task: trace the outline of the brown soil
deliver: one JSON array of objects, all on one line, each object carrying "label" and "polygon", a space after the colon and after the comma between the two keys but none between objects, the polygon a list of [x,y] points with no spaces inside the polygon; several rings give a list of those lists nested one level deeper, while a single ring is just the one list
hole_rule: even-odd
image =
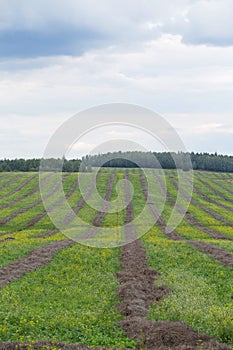
[{"label": "brown soil", "polygon": [[[173,240],[182,240],[182,238],[176,231],[168,232],[166,230],[166,224],[161,214],[158,210],[155,204],[153,203],[148,195],[147,186],[145,178],[141,170],[140,172],[140,178],[142,189],[144,196],[147,201],[148,206],[149,206],[151,211],[157,220],[158,224],[159,224],[161,229],[165,235],[169,238]],[[167,195],[166,191],[163,186],[161,182],[156,177],[156,180],[158,183],[162,194],[167,197]]]},{"label": "brown soil", "polygon": [[233,254],[223,249],[217,247],[213,245],[203,241],[188,241],[188,243],[189,243],[195,247],[195,248],[204,253],[212,257],[218,261],[223,265],[228,266],[233,266]]},{"label": "brown soil", "polygon": [[[4,219],[0,222],[0,226],[2,226],[9,222],[9,221],[13,219],[19,215],[26,212],[32,208],[36,206],[41,203],[42,203],[42,198],[39,199],[33,203],[29,205],[24,208],[18,210],[13,213]],[[59,180],[56,184],[49,192],[45,197],[45,198],[49,198],[51,196],[55,193],[56,193],[57,188],[60,186],[60,182]]]},{"label": "brown soil", "polygon": [[[229,226],[232,226],[233,228],[233,222],[230,221],[222,217],[217,213],[213,210],[192,199],[192,203],[196,206],[200,208],[204,211],[211,215],[215,219]],[[189,199],[189,197],[186,192],[182,189],[181,188],[181,192],[184,197],[188,199]],[[176,188],[178,189],[178,184],[176,180],[174,179],[172,179],[172,181]],[[208,201],[210,202],[209,199]],[[206,196],[205,198],[207,198]]]},{"label": "brown soil", "polygon": [[164,285],[156,287],[154,283],[159,273],[153,270],[148,266],[145,249],[140,241],[136,240],[122,248],[121,259],[121,266],[122,270],[117,274],[120,284],[118,295],[122,300],[118,307],[121,314],[125,316],[124,320],[120,323],[129,338],[139,340],[138,349],[149,349],[147,350],[164,349],[213,349],[218,350],[231,349],[231,347],[212,340],[207,336],[199,333],[186,325],[182,322],[175,322],[163,321],[155,322],[145,319],[148,313],[148,309],[154,301],[158,302],[166,296],[170,291],[168,286]]},{"label": "brown soil", "polygon": [[[62,222],[62,225],[65,226],[69,224],[75,217],[79,211],[86,203],[86,201],[90,196],[92,192],[95,185],[96,179],[99,175],[100,172],[98,172],[98,173],[95,177],[94,175],[89,185],[86,193],[85,194],[78,203],[73,210],[73,212],[66,216]],[[85,176],[84,174],[83,176]]]},{"label": "brown soil", "polygon": [[[38,191],[40,190],[39,185],[36,186],[36,187],[26,194],[22,195],[21,197],[17,198],[16,199],[12,201],[7,203],[7,204],[0,206],[0,209],[4,209],[5,208],[10,207],[14,204],[18,202],[19,202],[25,198],[27,198],[32,195]],[[52,174],[50,174],[46,176],[41,182],[41,183],[45,183],[50,177],[51,179]]]},{"label": "brown soil", "polygon": [[15,238],[11,237],[7,237],[7,238],[0,240],[0,242],[4,242],[10,240],[15,240]]},{"label": "brown soil", "polygon": [[8,172],[7,174],[3,175],[0,176],[0,181],[4,179],[5,178],[9,177],[10,173]]},{"label": "brown soil", "polygon": [[[225,205],[214,200],[205,195],[201,190],[194,185],[193,186],[193,190],[202,198],[206,201],[210,203],[214,204],[227,210],[233,212],[233,208]],[[209,184],[205,183],[205,186],[209,188],[211,191],[215,193],[216,192],[214,188],[212,188]],[[188,183],[189,182],[187,178],[185,179]],[[204,181],[200,181],[203,183],[204,185]],[[219,195],[217,195],[220,197],[223,197]],[[228,201],[229,203],[229,200]]]},{"label": "brown soil", "polygon": [[[18,175],[12,178],[7,182],[3,185],[1,187],[0,185],[0,190],[1,190],[15,182],[17,179],[23,176],[23,174],[19,174],[21,175]],[[7,177],[8,176],[5,176],[1,178]]]},{"label": "brown soil", "polygon": [[224,194],[219,191],[212,186],[208,183],[200,178],[198,180],[207,188],[217,196],[223,199],[227,202],[232,202],[229,198],[225,197]]},{"label": "brown soil", "polygon": [[20,190],[34,179],[37,175],[34,175],[32,176],[26,180],[21,184],[13,190],[10,192],[1,197],[1,199],[8,197],[17,192]]},{"label": "brown soil", "polygon": [[[214,179],[210,179],[214,182],[213,183],[219,184],[217,185],[226,191],[228,191],[228,193],[233,194],[233,190],[229,189],[229,187],[224,186],[224,185],[221,181]],[[219,180],[224,180],[229,183],[232,183],[233,179],[233,178],[229,179],[221,179]],[[228,199],[227,199],[228,201],[230,200]]]},{"label": "brown soil", "polygon": [[[230,346],[220,344],[216,341],[212,341],[208,336],[200,334],[196,331],[186,325],[182,322],[172,322],[166,321],[154,322],[146,319],[149,308],[155,300],[158,302],[166,296],[170,291],[169,286],[163,285],[158,287],[154,285],[159,272],[151,269],[148,264],[145,249],[140,240],[135,240],[122,248],[120,261],[121,271],[117,273],[117,277],[120,283],[118,295],[121,299],[118,309],[125,318],[121,323],[122,328],[130,339],[135,339],[139,340],[138,349],[146,349],[150,350],[163,349],[212,349],[219,350],[230,349]],[[133,212],[128,205],[126,212],[126,221],[132,220],[133,216]],[[126,184],[126,200],[130,192],[128,186]],[[128,234],[128,228],[126,225],[126,237]],[[128,178],[128,173],[125,177]]]},{"label": "brown soil", "polygon": [[[41,349],[46,350],[54,350],[54,349],[58,350],[62,349],[63,350],[119,350],[115,348],[108,349],[110,348],[102,347],[95,347],[91,346],[91,347],[85,345],[77,344],[70,344],[53,341],[41,340],[40,341],[36,341],[32,343],[9,342],[0,343],[0,350],[30,350],[34,349],[41,350]],[[123,350],[128,350],[126,349],[120,349]]]},{"label": "brown soil", "polygon": [[[185,217],[186,221],[200,230],[204,232],[217,239],[229,240],[233,240],[232,239],[225,236],[221,233],[207,227],[203,226],[188,212],[186,212]],[[205,211],[207,212],[216,219],[228,225],[228,220],[226,223],[224,218],[223,220],[217,213],[216,213],[210,209],[205,207],[199,203],[194,201],[192,201],[193,204],[201,208]],[[175,201],[169,196],[168,195],[167,199],[171,205],[175,206]],[[177,210],[181,212],[182,214],[185,210],[180,206],[176,204]],[[172,179],[172,181],[176,188],[178,188],[178,185],[176,180]],[[187,199],[188,197],[186,192],[182,190],[182,193]]]},{"label": "brown soil", "polygon": [[71,188],[66,195],[53,204],[53,205],[46,210],[39,214],[27,223],[25,227],[26,228],[32,227],[44,217],[48,214],[46,213],[53,211],[54,209],[55,208],[62,204],[66,199],[69,199],[74,192],[77,187],[80,180],[83,175],[82,173],[81,175],[77,177]]},{"label": "brown soil", "polygon": [[72,240],[66,239],[61,241],[57,241],[46,245],[39,249],[30,252],[29,256],[25,258],[21,258],[14,262],[13,262],[6,266],[0,268],[0,288],[1,288],[15,280],[19,279],[25,274],[33,271],[38,269],[51,262],[53,256],[61,250],[65,248],[74,243]]},{"label": "brown soil", "polygon": [[[105,204],[104,202],[102,209],[94,219],[93,221],[93,225],[96,227],[92,227],[89,231],[85,232],[82,236],[79,236],[79,239],[89,239],[95,236],[100,230],[100,226],[102,223],[107,213],[109,206],[109,204],[107,203]],[[115,176],[115,173],[112,173],[109,178],[105,195],[104,199],[107,201],[109,201],[111,196],[113,184]]]},{"label": "brown soil", "polygon": [[[93,225],[98,226],[100,226],[103,221],[103,220],[106,215],[107,211],[109,207],[109,205],[107,204],[105,205],[104,203],[102,210],[102,212],[101,210],[93,221]],[[110,176],[107,186],[105,197],[104,196],[105,201],[109,201],[111,196],[113,184],[115,176],[115,175],[113,172]]]}]

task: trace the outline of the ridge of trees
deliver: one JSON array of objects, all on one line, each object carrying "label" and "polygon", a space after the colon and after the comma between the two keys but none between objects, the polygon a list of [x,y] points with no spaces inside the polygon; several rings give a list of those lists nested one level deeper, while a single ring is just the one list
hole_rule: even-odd
[{"label": "ridge of trees", "polygon": [[161,167],[165,169],[171,169],[180,168],[184,170],[189,170],[191,167],[195,170],[201,170],[221,172],[233,172],[233,156],[216,154],[187,152],[188,153],[180,152],[176,153],[164,152],[138,152],[140,151],[126,152],[119,151],[117,152],[109,152],[105,154],[89,155],[82,158],[82,160],[76,159],[68,160],[64,157],[61,159],[41,159],[37,158],[29,159],[6,159],[0,160],[0,172],[8,172],[13,171],[26,172],[39,171],[40,165],[43,164],[44,171],[50,170],[57,171],[63,162],[63,171],[66,172],[91,171],[92,167],[100,167],[98,166],[109,167],[134,168],[134,167],[157,168]]},{"label": "ridge of trees", "polygon": [[184,170],[188,170],[192,168],[195,170],[201,170],[223,172],[233,172],[233,156],[204,153],[184,152],[142,152],[138,151],[128,152],[110,152],[105,154],[89,155],[82,158],[82,162],[87,166],[95,167],[99,166],[108,167],[114,167],[131,168],[136,167],[155,168],[172,169],[179,168]]}]

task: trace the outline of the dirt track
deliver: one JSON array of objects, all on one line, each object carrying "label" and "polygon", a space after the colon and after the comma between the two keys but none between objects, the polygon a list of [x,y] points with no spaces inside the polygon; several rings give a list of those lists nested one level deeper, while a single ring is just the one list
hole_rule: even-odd
[{"label": "dirt track", "polygon": [[1,197],[1,199],[8,197],[22,189],[22,188],[33,180],[37,175],[34,175],[32,176],[26,180],[21,184],[15,188],[15,189]]},{"label": "dirt track", "polygon": [[46,213],[53,211],[55,207],[57,207],[63,203],[66,199],[69,199],[74,192],[77,187],[79,182],[81,179],[83,175],[82,173],[81,175],[77,177],[71,188],[66,195],[53,204],[53,205],[46,210],[39,214],[28,222],[25,227],[26,228],[32,227],[44,217],[48,214]]},{"label": "dirt track", "polygon": [[[17,179],[23,176],[23,174],[19,174],[21,175],[18,175],[12,178],[4,184],[5,185],[0,186],[0,190],[1,190],[15,182]],[[8,176],[6,176],[1,177],[4,178]]]},{"label": "dirt track", "polygon": [[[11,214],[1,221],[0,222],[0,226],[2,226],[4,225],[19,215],[26,212],[32,208],[33,208],[39,204],[42,203],[42,198],[41,198],[29,205],[24,208],[18,210]],[[46,198],[48,198],[54,194],[59,186],[60,186],[60,181],[58,181],[55,185],[49,192],[46,196]]]},{"label": "dirt track", "polygon": [[[17,199],[11,201],[4,205],[0,206],[0,209],[2,209],[10,207],[14,204],[18,202],[19,202],[25,198],[27,198],[32,195],[36,193],[40,189],[39,185],[36,185],[36,187],[26,194],[23,195],[18,198],[15,198]],[[51,179],[52,174],[50,174],[46,176],[41,182],[42,184],[46,182],[50,177]]]},{"label": "dirt track", "polygon": [[0,268],[0,288],[2,288],[13,281],[21,278],[24,274],[29,273],[38,269],[49,263],[52,259],[54,255],[60,251],[60,250],[65,248],[74,243],[72,240],[66,239],[61,241],[57,241],[46,245],[39,249],[30,252],[29,256],[25,258],[21,258],[14,262],[4,267]]},{"label": "dirt track", "polygon": [[[223,350],[230,349],[230,346],[224,345],[210,339],[208,336],[200,334],[186,325],[182,322],[171,322],[167,321],[155,322],[147,320],[148,309],[154,301],[158,302],[167,295],[170,291],[168,286],[164,285],[157,287],[154,284],[156,277],[160,273],[151,269],[148,264],[145,249],[140,240],[136,240],[128,244],[122,248],[120,264],[122,270],[117,275],[120,285],[118,295],[122,300],[118,307],[119,311],[126,317],[120,324],[130,339],[139,339],[138,349],[146,349],[150,350],[163,349],[175,349],[179,350],[192,349],[208,349]],[[133,208],[131,202],[126,209],[126,221],[129,225],[133,218]],[[127,229],[131,227],[126,225],[126,237],[128,234],[132,237],[133,231],[136,237],[134,228],[132,226],[129,233]],[[128,199],[129,193],[129,188],[126,184],[126,200]],[[127,172],[125,177],[128,178]]]}]

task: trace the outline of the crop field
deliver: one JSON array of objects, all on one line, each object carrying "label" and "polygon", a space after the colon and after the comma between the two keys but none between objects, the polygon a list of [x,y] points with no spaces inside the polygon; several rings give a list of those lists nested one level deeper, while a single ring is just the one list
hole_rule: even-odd
[{"label": "crop field", "polygon": [[[118,181],[125,179],[122,199],[128,204],[118,212],[109,212],[107,207],[102,211],[94,208],[93,183],[93,173],[63,173],[63,187],[66,199],[75,214],[98,229],[96,233],[97,240],[110,240],[101,233],[101,227],[118,228],[118,246],[105,248],[93,247],[75,242],[65,235],[54,225],[44,207],[40,192],[38,173],[0,173],[0,345],[0,349],[159,349],[233,349],[233,174],[195,171],[194,176],[192,200],[182,220],[174,230],[168,232],[166,225],[173,212],[178,215],[182,212],[182,204],[175,206],[178,190],[178,173],[174,170],[165,170],[163,178],[161,170],[151,169],[147,171],[153,184],[153,194],[148,201],[147,181],[144,172],[138,169],[103,168],[97,177],[96,186],[101,197],[110,202],[115,201],[119,194]],[[57,193],[56,173],[43,173],[41,183],[50,202],[50,213],[65,201]],[[156,216],[156,221],[145,235],[138,238],[140,227],[146,227]],[[92,240],[93,233],[86,233],[84,228],[80,227],[80,237]],[[72,223],[73,217],[67,216],[63,221],[64,226]],[[188,199],[185,184],[181,191],[183,200]],[[186,185],[192,180],[188,171],[184,174]],[[86,190],[83,198],[79,186],[80,182]],[[163,210],[159,210],[163,198],[165,202]],[[130,243],[123,244],[130,236]],[[145,214],[140,215],[145,207]]]}]

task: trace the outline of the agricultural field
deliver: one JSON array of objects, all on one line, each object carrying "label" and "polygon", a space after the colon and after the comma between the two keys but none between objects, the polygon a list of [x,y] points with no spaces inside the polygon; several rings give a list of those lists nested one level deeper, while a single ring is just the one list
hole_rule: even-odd
[{"label": "agricultural field", "polygon": [[[179,225],[171,232],[166,230],[166,224],[174,210],[182,213],[182,202],[174,209],[178,188],[178,173],[173,170],[160,171],[152,168],[147,172],[153,184],[153,194],[148,201],[147,183],[145,175],[140,169],[117,169],[105,168],[98,174],[96,186],[101,197],[110,202],[116,200],[119,193],[118,182],[124,179],[131,181],[124,183],[123,200],[129,204],[116,213],[98,211],[91,206],[93,189],[93,173],[63,173],[63,187],[66,199],[75,214],[91,225],[98,228],[96,235],[98,240],[110,239],[101,235],[101,226],[118,228],[119,246],[112,248],[97,248],[75,242],[65,235],[54,225],[44,207],[40,194],[38,173],[0,173],[0,349],[156,349],[233,349],[233,173],[194,172],[193,195],[188,209]],[[65,200],[56,193],[57,184],[56,173],[44,173],[41,183],[51,204],[51,212]],[[152,221],[152,216],[156,221],[146,234],[138,239],[140,228]],[[93,236],[80,227],[80,236],[92,240]],[[71,225],[73,218],[67,215],[63,225]],[[86,188],[85,199],[80,192],[79,183]],[[185,181],[188,185],[191,180],[189,172],[185,172]],[[184,201],[187,196],[185,183],[181,191]],[[159,209],[165,200],[163,210]],[[145,214],[140,215],[146,206]]]}]

